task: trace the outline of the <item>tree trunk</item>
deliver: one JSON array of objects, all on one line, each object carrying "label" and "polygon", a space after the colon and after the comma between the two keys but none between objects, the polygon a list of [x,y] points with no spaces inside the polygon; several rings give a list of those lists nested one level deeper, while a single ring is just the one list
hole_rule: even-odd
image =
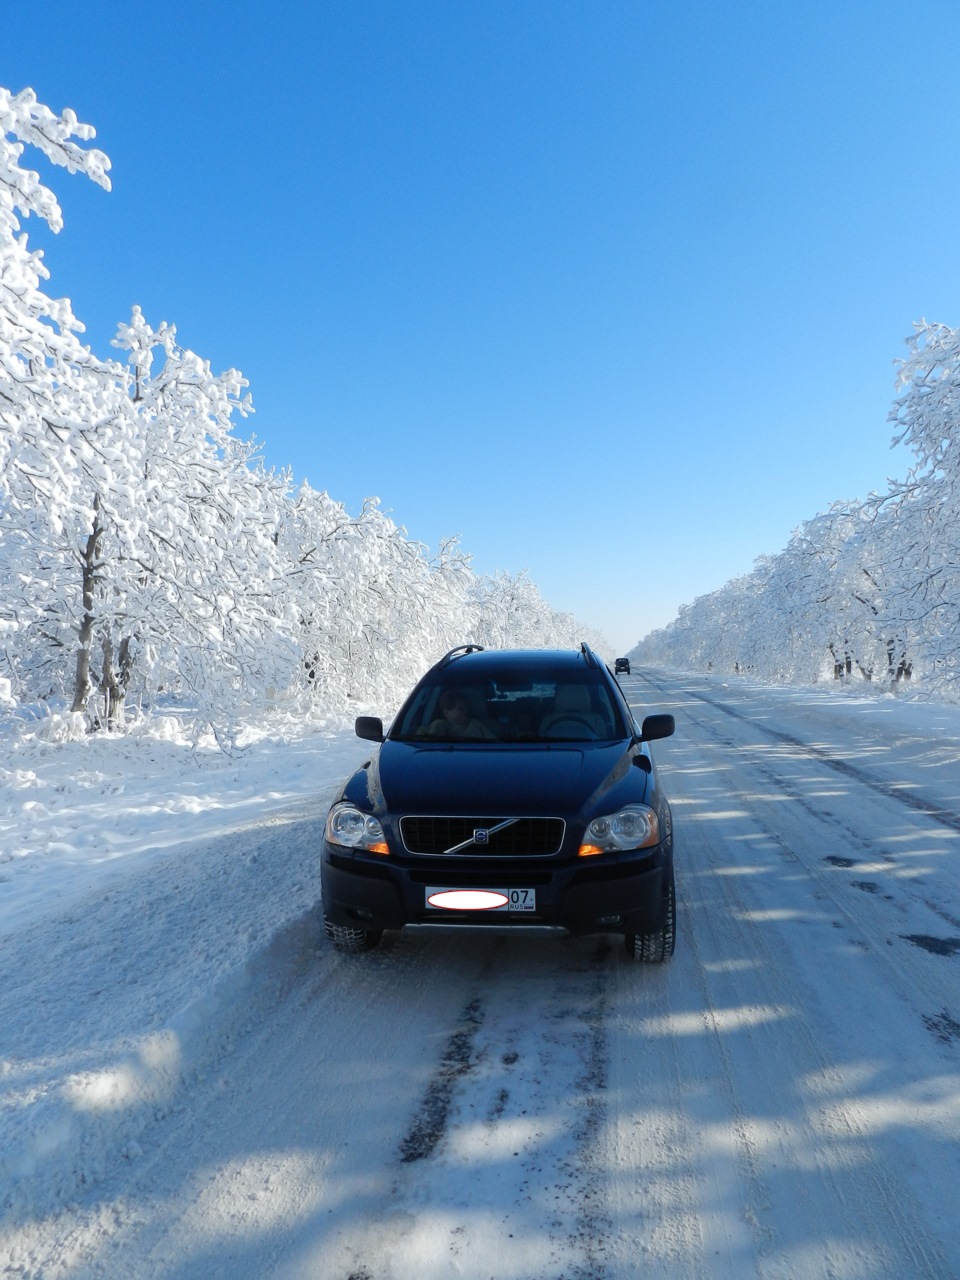
[{"label": "tree trunk", "polygon": [[906,650],[902,643],[894,640],[887,640],[886,645],[888,668],[888,678],[892,684],[897,684],[903,681],[909,681],[912,676],[912,664],[908,658]]},{"label": "tree trunk", "polygon": [[118,659],[118,670],[114,663],[114,654],[112,638],[108,635],[103,640],[103,662],[101,682],[99,687],[103,702],[104,722],[108,730],[115,730],[123,725],[125,699],[133,668],[133,650],[129,636],[123,638],[120,643]]},{"label": "tree trunk", "polygon": [[113,657],[113,643],[112,638],[108,633],[102,641],[103,659],[101,679],[99,687],[103,708],[103,722],[108,730],[113,730],[116,726],[118,716],[122,714],[122,706],[123,698],[114,668]]},{"label": "tree trunk", "polygon": [[100,545],[104,531],[99,518],[99,498],[94,503],[95,510],[93,527],[81,555],[82,577],[82,599],[84,612],[78,635],[79,645],[77,655],[72,712],[84,712],[93,686],[90,674],[90,651],[95,621],[94,603]]},{"label": "tree trunk", "polygon": [[843,659],[839,659],[834,645],[830,644],[828,647],[834,661],[834,679],[840,680],[852,674],[852,659],[849,653],[845,651]]}]

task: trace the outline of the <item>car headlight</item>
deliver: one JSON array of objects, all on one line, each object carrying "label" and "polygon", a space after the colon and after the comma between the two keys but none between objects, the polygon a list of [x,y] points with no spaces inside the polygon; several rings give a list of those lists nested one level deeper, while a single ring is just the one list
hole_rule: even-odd
[{"label": "car headlight", "polygon": [[579,856],[591,856],[619,850],[631,850],[654,846],[660,842],[659,822],[656,813],[646,806],[638,805],[625,808],[616,813],[594,818],[587,827],[579,851]]},{"label": "car headlight", "polygon": [[371,815],[364,813],[348,802],[342,802],[333,806],[328,813],[325,831],[326,839],[330,843],[353,848],[359,848],[386,855],[389,851],[380,822]]}]

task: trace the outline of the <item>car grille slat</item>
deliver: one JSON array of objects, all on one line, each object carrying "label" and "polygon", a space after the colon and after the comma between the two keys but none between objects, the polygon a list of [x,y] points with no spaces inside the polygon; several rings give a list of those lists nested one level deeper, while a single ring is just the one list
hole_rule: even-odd
[{"label": "car grille slat", "polygon": [[[457,856],[504,857],[547,856],[560,852],[566,823],[560,818],[523,817],[512,819],[506,816],[491,817],[431,816],[406,816],[400,819],[400,829],[405,848],[411,854],[431,856],[456,851]],[[477,839],[477,832],[487,832],[487,838]],[[494,831],[500,824],[504,824],[501,830]]]}]

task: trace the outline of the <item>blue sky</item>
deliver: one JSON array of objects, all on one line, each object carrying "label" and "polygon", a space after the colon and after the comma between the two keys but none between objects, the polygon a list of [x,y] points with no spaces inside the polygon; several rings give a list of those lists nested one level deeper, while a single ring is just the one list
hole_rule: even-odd
[{"label": "blue sky", "polygon": [[916,319],[960,325],[960,265],[957,252],[960,29],[956,0],[913,6],[881,0],[693,0],[683,5],[620,0],[347,0],[80,5],[50,0],[3,18],[0,83],[15,91],[29,84],[50,108],[73,107],[113,162],[111,194],[56,171],[66,229],[55,239],[28,225],[32,245],[45,247],[53,294],[69,296],[99,353],[136,303],[151,323],[176,322],[182,345],[249,378],[265,458],[356,509],[371,494],[429,547],[458,532],[478,572],[526,569],[553,606],[573,612],[624,650],[689,602],[784,546],[796,524],[842,498],[867,495],[910,461],[888,447],[896,360]]}]

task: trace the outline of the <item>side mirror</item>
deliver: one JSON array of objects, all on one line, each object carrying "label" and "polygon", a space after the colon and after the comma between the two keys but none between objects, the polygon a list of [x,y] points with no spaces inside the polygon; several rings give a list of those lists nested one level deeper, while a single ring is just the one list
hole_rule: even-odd
[{"label": "side mirror", "polygon": [[382,743],[385,739],[382,721],[379,717],[361,716],[355,720],[355,733],[359,738]]},{"label": "side mirror", "polygon": [[665,738],[671,736],[675,733],[675,719],[673,715],[667,714],[654,714],[645,717],[642,723],[640,737],[642,741],[650,741]]}]

